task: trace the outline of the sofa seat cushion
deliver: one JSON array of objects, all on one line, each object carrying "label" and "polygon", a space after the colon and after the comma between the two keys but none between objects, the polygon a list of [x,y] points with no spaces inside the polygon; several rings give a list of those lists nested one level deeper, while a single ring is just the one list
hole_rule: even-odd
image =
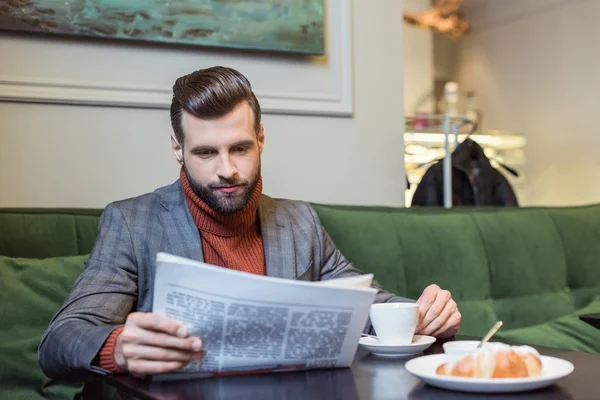
[{"label": "sofa seat cushion", "polygon": [[540,324],[517,329],[505,330],[501,329],[494,337],[495,341],[507,341],[525,344],[535,345],[579,351],[596,354],[600,354],[600,330],[578,319],[580,315],[589,314],[600,313],[600,298],[596,298],[591,304],[572,313],[557,318],[551,321]]},{"label": "sofa seat cushion", "polygon": [[37,349],[42,335],[53,316],[63,304],[79,274],[83,271],[87,255],[40,259],[11,258],[0,255],[0,393],[11,400],[50,399],[63,399],[72,398],[82,390],[82,385],[54,381],[46,377],[37,363]]}]

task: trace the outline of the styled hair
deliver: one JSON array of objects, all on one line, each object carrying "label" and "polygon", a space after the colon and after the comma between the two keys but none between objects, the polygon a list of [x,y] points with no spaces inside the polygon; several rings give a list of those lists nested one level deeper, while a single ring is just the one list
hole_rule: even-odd
[{"label": "styled hair", "polygon": [[260,132],[261,116],[261,110],[257,99],[247,78],[235,69],[219,66],[199,70],[178,78],[173,87],[173,97],[170,111],[172,127],[176,138],[182,147],[185,139],[182,124],[183,110],[201,119],[215,119],[226,115],[242,102],[246,101],[252,109],[254,116],[254,128],[256,133]]}]

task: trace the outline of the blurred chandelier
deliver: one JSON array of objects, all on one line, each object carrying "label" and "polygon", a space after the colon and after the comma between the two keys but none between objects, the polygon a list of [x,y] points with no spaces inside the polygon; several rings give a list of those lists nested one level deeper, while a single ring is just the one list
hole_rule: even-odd
[{"label": "blurred chandelier", "polygon": [[415,13],[404,11],[403,15],[404,21],[410,24],[421,28],[430,29],[452,38],[457,39],[470,31],[470,24],[459,11],[462,4],[463,0],[435,0],[433,7],[423,12]]}]

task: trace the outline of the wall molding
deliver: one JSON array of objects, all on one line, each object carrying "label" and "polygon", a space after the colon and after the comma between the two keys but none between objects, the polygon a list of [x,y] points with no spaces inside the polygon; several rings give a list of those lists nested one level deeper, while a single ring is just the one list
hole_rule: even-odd
[{"label": "wall molding", "polygon": [[[329,1],[325,3],[332,5],[326,12],[334,17],[328,19],[328,33],[333,36],[329,42],[328,62],[330,66],[332,79],[336,79],[333,91],[328,93],[310,93],[262,92],[257,88],[256,93],[265,114],[321,115],[326,116],[352,117],[354,112],[353,91],[352,28],[351,0]],[[76,81],[0,75],[0,100],[18,102],[124,107],[159,109],[169,108],[172,94],[171,88],[145,86],[135,86],[113,82],[109,83],[86,81]],[[339,13],[331,13],[336,7]]]}]

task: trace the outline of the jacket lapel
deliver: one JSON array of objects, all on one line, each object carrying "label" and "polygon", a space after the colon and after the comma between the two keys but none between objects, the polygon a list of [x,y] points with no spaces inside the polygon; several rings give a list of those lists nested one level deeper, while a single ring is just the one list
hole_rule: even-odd
[{"label": "jacket lapel", "polygon": [[161,204],[163,208],[159,214],[159,217],[170,249],[168,250],[171,254],[203,262],[203,256],[200,235],[186,204],[180,183],[177,180],[163,195],[161,199]]},{"label": "jacket lapel", "polygon": [[260,201],[258,210],[260,225],[264,248],[267,275],[271,277],[275,277],[287,279],[295,279],[297,276],[293,234],[289,221],[285,213],[277,209],[275,201],[268,196],[262,195]]}]

